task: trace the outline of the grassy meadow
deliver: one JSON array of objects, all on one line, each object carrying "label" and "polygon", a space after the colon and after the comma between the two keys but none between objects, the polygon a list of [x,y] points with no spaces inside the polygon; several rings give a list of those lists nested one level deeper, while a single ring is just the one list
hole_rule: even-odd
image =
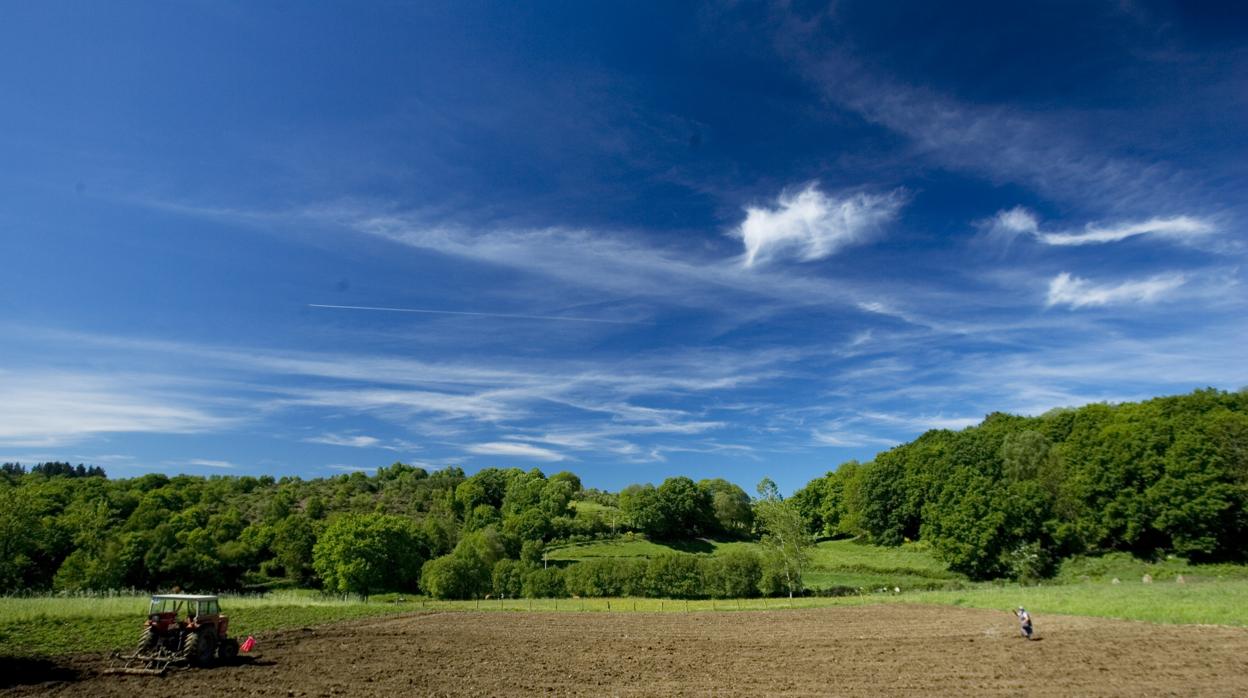
[{"label": "grassy meadow", "polygon": [[[363,598],[326,596],[314,591],[287,591],[258,595],[222,595],[222,608],[231,617],[232,634],[258,636],[262,649],[265,633],[367,617],[430,610],[455,611],[670,612],[770,610],[892,603],[919,603],[1006,610],[1025,604],[1041,622],[1046,614],[1071,614],[1170,623],[1248,626],[1248,567],[1232,565],[1194,566],[1175,558],[1150,563],[1119,554],[1068,561],[1052,581],[1035,586],[1001,583],[972,583],[948,571],[920,545],[885,548],[841,540],[821,542],[813,551],[806,581],[809,588],[853,587],[855,593],[837,597],[812,596],[794,599],[682,600],[641,598],[613,599],[495,599],[475,601],[441,601],[392,595]],[[147,594],[113,594],[101,596],[56,596],[0,597],[0,656],[61,655],[131,649],[147,609]],[[549,551],[547,559],[564,564],[605,556],[646,557],[672,550],[705,554],[754,543],[694,540],[672,546],[632,536],[612,540],[562,546]]]},{"label": "grassy meadow", "polygon": [[[809,564],[804,576],[806,586],[815,591],[835,588],[871,591],[899,588],[905,590],[924,589],[929,590],[961,587],[967,582],[963,576],[951,572],[921,545],[909,544],[894,548],[869,545],[850,540],[822,541],[811,550]],[[647,558],[666,552],[713,554],[737,547],[759,549],[759,543],[695,539],[672,542],[652,541],[640,536],[623,536],[615,539],[572,544],[552,548],[547,554],[548,561],[567,563],[606,557]]]}]

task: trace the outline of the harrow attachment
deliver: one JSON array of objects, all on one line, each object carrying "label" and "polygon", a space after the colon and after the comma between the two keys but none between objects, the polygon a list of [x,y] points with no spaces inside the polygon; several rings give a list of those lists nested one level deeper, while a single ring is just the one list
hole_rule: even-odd
[{"label": "harrow attachment", "polygon": [[106,674],[121,674],[161,676],[172,666],[182,666],[186,664],[185,659],[163,647],[159,647],[153,651],[147,652],[139,652],[129,655],[122,655],[116,652],[112,654],[113,665],[102,673]]}]

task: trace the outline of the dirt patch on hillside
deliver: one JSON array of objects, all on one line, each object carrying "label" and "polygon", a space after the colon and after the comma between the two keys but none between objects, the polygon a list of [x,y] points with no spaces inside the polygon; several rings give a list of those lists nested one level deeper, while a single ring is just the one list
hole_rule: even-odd
[{"label": "dirt patch on hillside", "polygon": [[163,678],[97,675],[103,661],[83,658],[68,663],[78,679],[14,687],[14,694],[117,696],[154,695],[339,696],[570,694],[591,695],[715,695],[1044,694],[1065,695],[1248,694],[1248,631],[1221,627],[1169,626],[1065,616],[1036,618],[1040,641],[1020,640],[1009,612],[921,606],[891,605],[794,611],[668,614],[546,613],[435,613],[367,620],[259,638],[261,654],[248,664],[175,672]]}]

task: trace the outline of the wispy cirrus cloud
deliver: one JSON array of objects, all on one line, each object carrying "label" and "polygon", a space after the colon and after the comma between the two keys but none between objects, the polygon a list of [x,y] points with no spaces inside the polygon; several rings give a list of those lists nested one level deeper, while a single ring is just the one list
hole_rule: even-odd
[{"label": "wispy cirrus cloud", "polygon": [[[98,348],[98,357],[115,350],[126,361],[150,366],[183,365],[187,357],[195,357],[202,374],[222,376],[210,389],[229,393],[233,426],[294,410],[326,410],[372,418],[430,438],[494,442],[515,438],[544,447],[637,456],[641,451],[635,441],[698,435],[725,427],[724,422],[681,407],[681,403],[784,378],[783,366],[801,355],[795,350],[732,351],[701,349],[609,361],[486,360],[430,363],[415,358],[216,347],[209,345],[51,332],[53,336]],[[333,430],[298,436],[300,441],[343,447],[405,451],[428,449],[406,440],[350,430]],[[63,423],[49,421],[39,427],[46,433],[55,433]],[[194,404],[197,399],[169,388],[166,392]],[[162,424],[148,425],[150,431],[160,431]],[[127,382],[128,388],[152,380]]]},{"label": "wispy cirrus cloud", "polygon": [[304,439],[305,442],[347,447],[362,448],[378,447],[381,443],[381,440],[375,437],[364,435],[326,433],[320,435]]},{"label": "wispy cirrus cloud", "polygon": [[362,449],[374,448],[398,452],[407,452],[423,450],[421,445],[404,439],[386,439],[364,434],[327,432],[302,439],[307,443],[311,443]]},{"label": "wispy cirrus cloud", "polygon": [[80,440],[93,435],[111,433],[198,433],[221,428],[237,423],[236,419],[219,414],[194,395],[177,387],[178,380],[163,376],[138,374],[106,376],[95,373],[68,371],[27,371],[20,374],[0,372],[0,381],[4,386],[5,399],[0,402],[0,444],[12,446],[56,446]]},{"label": "wispy cirrus cloud", "polygon": [[797,193],[783,192],[772,207],[747,206],[745,220],[731,232],[733,236],[741,239],[745,249],[742,262],[747,267],[787,258],[807,262],[825,258],[848,246],[864,242],[877,233],[884,224],[894,219],[905,201],[900,191],[882,195],[865,193],[837,196],[825,194],[813,182]]},{"label": "wispy cirrus cloud", "polygon": [[1140,281],[1126,281],[1115,284],[1097,284],[1064,272],[1050,280],[1046,301],[1046,306],[1066,305],[1074,309],[1085,307],[1137,302],[1147,303],[1157,301],[1186,282],[1186,277],[1181,274],[1166,274],[1154,276]]},{"label": "wispy cirrus cloud", "polygon": [[1076,246],[1112,243],[1139,236],[1152,236],[1178,240],[1202,237],[1217,231],[1216,227],[1210,222],[1198,217],[1188,216],[1156,217],[1141,221],[1121,221],[1109,223],[1094,222],[1086,224],[1082,230],[1055,232],[1042,230],[1037,215],[1022,206],[999,212],[985,224],[989,235],[1007,240],[1019,235],[1029,235],[1042,244],[1054,246]]},{"label": "wispy cirrus cloud", "polygon": [[335,470],[343,472],[370,472],[378,469],[376,466],[362,466],[350,464],[329,464],[323,467],[327,469]]},{"label": "wispy cirrus cloud", "polygon": [[407,308],[343,305],[309,303],[307,307],[324,309],[406,313],[470,317],[548,321],[579,322],[615,324],[639,324],[631,321],[596,318],[538,315],[468,311],[454,311],[420,308]]},{"label": "wispy cirrus cloud", "polygon": [[1095,136],[1096,128],[1083,115],[1030,112],[1006,105],[969,103],[925,87],[914,86],[870,70],[850,56],[840,52],[814,56],[802,49],[794,49],[795,57],[830,101],[911,140],[912,157],[949,168],[977,174],[995,182],[1011,182],[1024,185],[1046,196],[1099,209],[1133,211],[1145,206],[1172,206],[1190,199],[1195,189],[1185,174],[1163,163],[1144,161],[1115,152]]},{"label": "wispy cirrus cloud", "polygon": [[233,469],[237,467],[235,464],[229,461],[213,459],[191,459],[186,461],[182,461],[174,464],[178,465],[182,465],[206,467],[220,469]]},{"label": "wispy cirrus cloud", "polygon": [[476,455],[511,457],[532,460],[555,462],[566,460],[566,456],[553,450],[521,442],[488,442],[468,446],[465,450]]}]

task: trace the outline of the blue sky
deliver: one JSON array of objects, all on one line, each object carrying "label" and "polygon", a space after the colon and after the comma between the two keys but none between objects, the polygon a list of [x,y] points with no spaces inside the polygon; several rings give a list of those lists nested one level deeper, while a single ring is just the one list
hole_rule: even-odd
[{"label": "blue sky", "polygon": [[789,491],[849,458],[863,459],[932,428],[963,428],[995,410],[1035,415],[1055,407],[1248,385],[1245,202],[1248,180],[1248,21],[1228,3],[879,4],[505,3],[54,2],[10,4],[0,25],[0,254],[6,279],[0,290],[0,460],[90,462],[120,477],[148,472],[322,476],[391,463],[569,469],[604,489],[681,474],[753,483],[768,475]]}]

